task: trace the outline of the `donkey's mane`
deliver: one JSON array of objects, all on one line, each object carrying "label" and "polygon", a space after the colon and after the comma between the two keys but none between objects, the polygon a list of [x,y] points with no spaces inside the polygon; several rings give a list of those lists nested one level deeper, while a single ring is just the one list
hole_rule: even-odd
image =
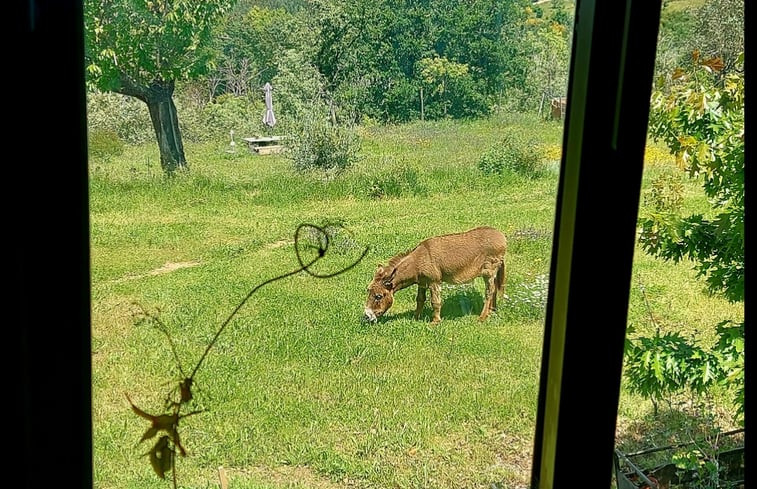
[{"label": "donkey's mane", "polygon": [[410,254],[415,248],[408,250],[397,255],[396,255],[390,259],[387,265],[388,268],[394,267],[399,264],[399,262]]}]

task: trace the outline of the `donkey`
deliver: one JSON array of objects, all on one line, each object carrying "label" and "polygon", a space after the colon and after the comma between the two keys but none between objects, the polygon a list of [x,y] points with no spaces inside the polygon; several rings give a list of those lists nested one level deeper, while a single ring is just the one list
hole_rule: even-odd
[{"label": "donkey", "polygon": [[441,282],[457,284],[469,282],[479,276],[483,277],[485,284],[485,295],[483,308],[478,320],[484,321],[492,310],[496,310],[497,296],[502,295],[505,284],[505,256],[507,245],[506,237],[499,231],[490,227],[477,227],[466,232],[439,236],[426,239],[410,251],[394,256],[386,266],[379,265],[368,288],[368,295],[364,311],[365,320],[374,322],[392,306],[395,292],[415,284],[418,285],[414,318],[419,319],[426,300],[427,290],[431,291],[431,303],[433,308],[432,325],[441,322]]}]

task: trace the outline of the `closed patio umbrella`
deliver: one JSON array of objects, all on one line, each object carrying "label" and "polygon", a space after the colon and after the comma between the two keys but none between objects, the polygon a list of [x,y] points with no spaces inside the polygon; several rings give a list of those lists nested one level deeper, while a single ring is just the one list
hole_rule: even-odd
[{"label": "closed patio umbrella", "polygon": [[270,83],[266,83],[264,87],[265,95],[265,104],[266,108],[265,113],[263,119],[263,123],[267,126],[272,128],[276,123],[276,119],[273,111],[272,100],[272,87]]}]

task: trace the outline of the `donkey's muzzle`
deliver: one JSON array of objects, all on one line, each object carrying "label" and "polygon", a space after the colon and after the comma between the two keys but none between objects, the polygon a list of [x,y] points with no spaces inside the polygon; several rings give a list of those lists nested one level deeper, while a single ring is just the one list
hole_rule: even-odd
[{"label": "donkey's muzzle", "polygon": [[367,308],[364,311],[363,320],[369,322],[374,323],[376,322],[378,317],[377,316],[373,311]]}]

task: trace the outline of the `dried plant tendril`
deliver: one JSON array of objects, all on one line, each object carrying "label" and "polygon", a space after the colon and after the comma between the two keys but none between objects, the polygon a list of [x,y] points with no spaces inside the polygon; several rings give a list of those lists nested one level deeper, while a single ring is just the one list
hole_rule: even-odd
[{"label": "dried plant tendril", "polygon": [[[175,464],[177,448],[180,455],[186,456],[186,452],[180,441],[179,432],[179,423],[183,418],[203,411],[194,411],[182,414],[182,407],[194,399],[192,391],[195,376],[201,367],[205,359],[231,321],[254,293],[264,286],[304,271],[311,276],[318,279],[332,278],[353,268],[364,259],[370,249],[366,246],[357,259],[345,265],[339,266],[333,272],[319,272],[312,270],[313,266],[326,256],[336,234],[340,234],[340,245],[347,249],[356,249],[355,241],[351,239],[351,233],[340,223],[333,223],[323,226],[304,223],[297,227],[294,236],[294,246],[299,268],[267,280],[253,287],[221,324],[216,333],[205,349],[190,375],[186,376],[183,369],[167,327],[156,315],[149,313],[142,308],[142,317],[151,321],[167,338],[179,371],[183,378],[167,397],[165,405],[168,412],[155,415],[150,414],[136,406],[127,395],[127,399],[133,412],[138,416],[150,421],[150,425],[138,443],[153,438],[160,432],[164,433],[147,454],[154,472],[163,480],[167,472],[173,472],[173,486],[177,487]],[[173,396],[178,389],[180,400],[174,401]],[[342,232],[349,233],[350,237],[343,236]]]}]

